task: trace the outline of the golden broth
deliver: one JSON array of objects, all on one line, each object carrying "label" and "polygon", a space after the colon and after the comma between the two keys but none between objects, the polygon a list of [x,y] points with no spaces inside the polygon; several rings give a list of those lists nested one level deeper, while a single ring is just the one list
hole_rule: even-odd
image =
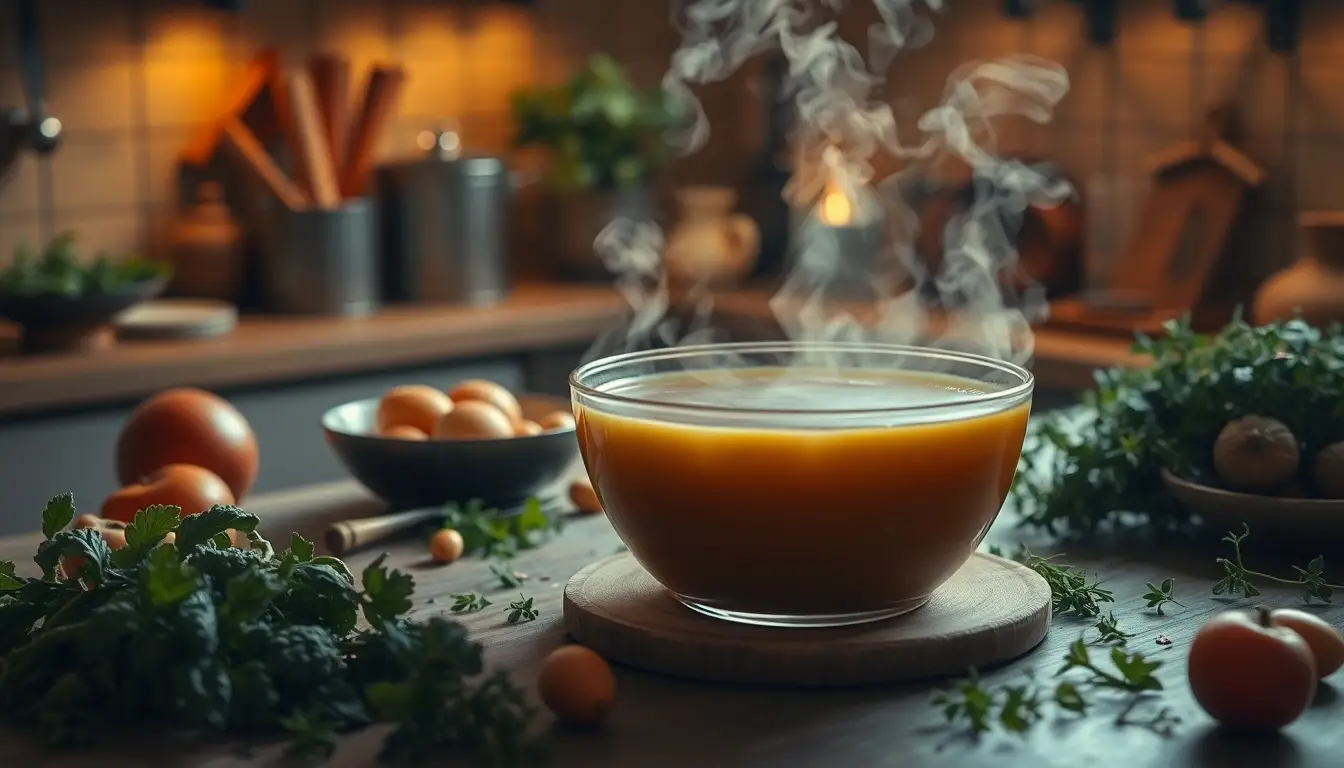
[{"label": "golden broth", "polygon": [[[801,373],[768,368],[743,371],[660,374],[616,382],[600,391],[660,403],[786,411],[760,414],[726,427],[662,421],[619,413],[620,405],[576,403],[577,434],[585,464],[610,520],[630,550],[656,580],[682,598],[719,610],[796,616],[900,610],[917,607],[965,562],[1004,501],[1017,466],[1031,401],[984,402],[1000,388],[957,377],[919,373],[862,371]],[[819,411],[838,408],[875,410],[835,429]],[[691,410],[673,416],[688,421],[706,417]],[[917,410],[881,414],[879,410],[919,405]]]}]

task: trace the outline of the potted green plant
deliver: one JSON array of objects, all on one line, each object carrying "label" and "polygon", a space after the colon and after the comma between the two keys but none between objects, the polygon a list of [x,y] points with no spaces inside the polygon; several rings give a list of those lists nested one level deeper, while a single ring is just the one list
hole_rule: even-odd
[{"label": "potted green plant", "polygon": [[76,250],[74,233],[66,232],[53,237],[37,254],[24,244],[17,246],[11,264],[0,271],[0,320],[14,323],[22,328],[22,345],[25,352],[65,351],[93,346],[105,335],[99,333],[108,326],[117,314],[140,302],[153,298],[164,289],[171,275],[170,267],[133,256],[118,260],[103,252],[85,258]]},{"label": "potted green plant", "polygon": [[607,55],[594,55],[567,82],[515,92],[512,102],[516,147],[542,147],[549,151],[551,162],[547,173],[548,205],[548,234],[560,271],[568,276],[585,278],[607,275],[593,249],[594,238],[609,221],[620,216],[648,217],[652,215],[652,179],[673,155],[665,133],[677,123],[680,112],[673,100],[659,88],[647,92],[633,86],[618,63]]}]

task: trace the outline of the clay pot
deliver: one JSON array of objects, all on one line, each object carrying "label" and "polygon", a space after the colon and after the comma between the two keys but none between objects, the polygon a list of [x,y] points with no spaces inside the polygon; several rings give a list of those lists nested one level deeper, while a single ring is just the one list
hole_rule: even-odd
[{"label": "clay pot", "polygon": [[1304,235],[1304,252],[1296,263],[1272,276],[1260,287],[1255,296],[1252,309],[1254,321],[1260,324],[1299,317],[1311,325],[1321,327],[1344,320],[1344,212],[1305,212],[1298,219]]},{"label": "clay pot", "polygon": [[180,296],[231,301],[236,300],[243,284],[246,263],[242,249],[242,238],[238,226],[224,202],[220,184],[206,181],[197,188],[197,204],[180,217],[169,234],[168,247],[174,271],[171,292]]},{"label": "clay pot", "polygon": [[723,187],[685,187],[676,192],[680,214],[678,223],[669,236],[664,262],[670,279],[677,283],[715,285],[739,280],[753,269],[759,246],[759,231],[755,222],[748,216],[733,212],[737,196],[733,190]]}]

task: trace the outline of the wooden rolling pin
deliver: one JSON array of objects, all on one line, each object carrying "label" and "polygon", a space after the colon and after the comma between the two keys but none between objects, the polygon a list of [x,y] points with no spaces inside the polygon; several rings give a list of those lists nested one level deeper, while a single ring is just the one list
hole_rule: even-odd
[{"label": "wooden rolling pin", "polygon": [[324,543],[331,554],[339,556],[356,548],[371,545],[397,537],[423,525],[442,522],[446,516],[443,509],[420,509],[338,522],[328,527],[324,535]]},{"label": "wooden rolling pin", "polygon": [[[312,57],[308,66],[321,114],[323,129],[335,162],[342,163],[346,154],[350,114],[351,65],[347,58],[334,54],[324,54]],[[338,164],[336,169],[339,176],[341,168]]]},{"label": "wooden rolling pin", "polygon": [[400,66],[378,65],[373,68],[367,81],[361,106],[350,133],[345,159],[342,165],[341,192],[347,198],[358,197],[365,194],[376,157],[378,142],[387,129],[396,113],[398,100],[406,78],[405,70]]},{"label": "wooden rolling pin", "polygon": [[300,210],[307,207],[307,201],[301,190],[284,174],[254,135],[237,117],[226,120],[223,131],[224,144],[238,161],[285,206],[293,210]]},{"label": "wooden rolling pin", "polygon": [[306,71],[298,70],[289,75],[287,82],[294,131],[302,160],[300,164],[306,175],[306,184],[316,208],[330,210],[340,206],[341,194],[332,153],[321,125],[321,118],[314,88]]}]

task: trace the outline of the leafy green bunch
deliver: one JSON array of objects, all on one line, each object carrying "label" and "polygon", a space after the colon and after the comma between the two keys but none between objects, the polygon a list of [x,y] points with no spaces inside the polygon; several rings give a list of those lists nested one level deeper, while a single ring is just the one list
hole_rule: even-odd
[{"label": "leafy green bunch", "polygon": [[0,295],[30,296],[57,295],[76,298],[92,294],[105,294],[120,288],[148,281],[168,274],[168,268],[164,265],[132,257],[118,262],[106,253],[98,253],[87,261],[81,259],[75,248],[76,235],[67,232],[53,237],[37,255],[24,243],[16,247],[12,263],[0,272]]},{"label": "leafy green bunch", "polygon": [[[384,743],[384,759],[412,760],[459,751],[498,766],[520,764],[532,748],[526,734],[530,713],[519,690],[500,672],[483,678],[482,650],[461,625],[436,616],[422,623],[408,620],[414,583],[410,576],[385,567],[381,556],[362,571],[362,590],[342,560],[315,555],[314,544],[295,534],[281,553],[257,533],[258,518],[233,506],[220,506],[181,519],[177,507],[152,506],[140,511],[125,531],[126,546],[113,552],[96,529],[66,530],[76,512],[71,494],[53,498],[42,514],[44,538],[34,558],[42,577],[20,578],[12,561],[0,564],[0,719],[38,731],[53,746],[85,743],[104,730],[155,723],[180,731],[245,733],[291,732],[293,748],[307,755],[329,755],[337,734],[380,720],[397,724]],[[249,548],[230,547],[228,529],[245,532]]]},{"label": "leafy green bunch", "polygon": [[1087,533],[1120,524],[1130,513],[1138,523],[1165,529],[1183,528],[1193,522],[1191,514],[1166,495],[1160,476],[1162,467],[1195,481],[1212,482],[1212,450],[1219,432],[1229,421],[1252,414],[1281,420],[1299,440],[1305,469],[1320,449],[1344,438],[1344,337],[1339,326],[1319,329],[1297,319],[1254,326],[1238,317],[1213,336],[1194,332],[1186,319],[1170,322],[1161,338],[1138,337],[1133,351],[1151,356],[1151,366],[1099,370],[1095,389],[1085,392],[1081,415],[1070,411],[1046,415],[1032,423],[1012,492],[1023,523],[1058,535]]},{"label": "leafy green bunch", "polygon": [[515,147],[544,146],[553,154],[552,183],[560,189],[612,189],[646,184],[650,175],[670,158],[671,152],[663,134],[677,123],[684,109],[661,89],[646,93],[632,85],[617,62],[607,55],[595,55],[565,83],[521,91],[513,94],[512,111],[516,126]]}]

